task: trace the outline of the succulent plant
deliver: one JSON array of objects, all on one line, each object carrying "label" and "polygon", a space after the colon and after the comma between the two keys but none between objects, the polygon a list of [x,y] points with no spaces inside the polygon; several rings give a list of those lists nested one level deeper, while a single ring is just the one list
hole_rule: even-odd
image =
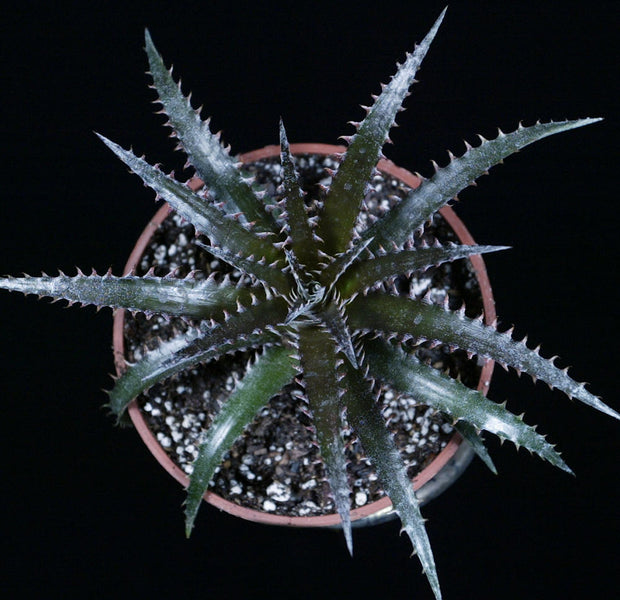
[{"label": "succulent plant", "polygon": [[468,185],[512,153],[544,137],[600,121],[593,118],[536,124],[480,141],[443,167],[435,166],[435,174],[364,228],[357,221],[389,132],[445,14],[445,9],[422,42],[415,47],[374,101],[350,138],[329,181],[314,197],[302,190],[282,121],[280,125],[281,186],[276,197],[261,190],[189,102],[146,33],[146,52],[159,101],[189,165],[206,185],[197,191],[104,137],[99,136],[118,157],[196,230],[198,243],[216,259],[243,274],[236,285],[228,278],[184,276],[88,274],[1,278],[0,288],[77,303],[187,319],[191,327],[127,366],[109,393],[109,407],[121,421],[130,402],[144,390],[193,366],[243,350],[253,350],[253,358],[204,435],[193,468],[185,504],[187,536],[191,532],[202,497],[228,449],[267,401],[293,380],[298,383],[308,405],[327,479],[350,551],[352,546],[349,484],[347,478],[343,432],[349,427],[358,437],[415,548],[436,597],[441,597],[435,564],[419,506],[405,466],[379,408],[376,397],[385,387],[408,394],[446,416],[485,462],[494,469],[479,433],[486,431],[524,447],[563,470],[571,472],[554,447],[518,416],[416,357],[409,340],[439,343],[509,366],[617,419],[620,415],[544,357],[495,326],[433,302],[397,293],[386,283],[445,262],[503,249],[499,246],[421,245],[414,242],[430,219]]}]

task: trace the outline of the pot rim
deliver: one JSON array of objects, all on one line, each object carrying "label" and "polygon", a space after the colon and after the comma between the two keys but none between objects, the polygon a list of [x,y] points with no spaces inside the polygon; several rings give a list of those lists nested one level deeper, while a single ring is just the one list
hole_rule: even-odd
[{"label": "pot rim", "polygon": [[[338,513],[308,517],[279,515],[241,506],[225,499],[213,492],[207,491],[203,498],[206,502],[232,515],[251,521],[269,524],[302,527],[327,527],[341,524]],[[161,446],[148,426],[135,398],[128,407],[130,418],[146,446],[163,468],[186,488],[190,482],[188,476],[169,456]],[[432,462],[413,479],[414,490],[418,491],[435,477],[447,465],[454,460],[458,451],[462,457],[464,440],[456,431],[451,439]],[[173,210],[165,203],[156,213],[140,235],[129,257],[123,273],[128,274],[136,267],[155,230]],[[481,291],[484,313],[484,321],[488,326],[495,321],[496,315],[492,291],[482,256],[476,255],[469,258]],[[114,312],[113,336],[114,360],[117,374],[121,374],[124,364],[124,309],[119,309]],[[351,522],[389,514],[392,508],[390,498],[386,497],[361,507],[351,509]],[[290,145],[292,154],[309,154],[332,155],[346,152],[345,146],[317,143],[296,143]],[[377,168],[413,188],[419,187],[421,179],[387,159],[380,159]],[[462,243],[469,245],[475,244],[474,239],[454,211],[447,206],[439,211]],[[252,162],[265,158],[271,158],[280,154],[280,146],[270,145],[238,156],[241,162]],[[494,366],[494,361],[487,359],[482,368],[477,389],[486,396]],[[199,189],[203,183],[199,178],[195,177],[188,182],[192,189]],[[454,477],[458,477],[463,467]],[[451,481],[441,488],[447,487]]]}]

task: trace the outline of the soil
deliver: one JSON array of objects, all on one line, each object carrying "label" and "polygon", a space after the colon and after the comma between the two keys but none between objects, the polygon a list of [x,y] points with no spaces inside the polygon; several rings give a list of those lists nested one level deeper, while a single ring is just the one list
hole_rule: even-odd
[{"label": "soil", "polygon": [[[311,417],[299,385],[292,383],[265,406],[227,454],[209,489],[228,500],[250,508],[290,516],[312,516],[335,512],[316,443]],[[233,389],[235,378],[242,377],[251,352],[232,355],[198,366],[152,388],[138,398],[138,402],[152,431],[173,461],[190,475],[202,433]],[[412,478],[431,462],[452,437],[453,429],[445,419],[428,407],[417,404],[413,397],[398,393],[386,386],[381,386],[379,399],[387,422],[394,435]],[[205,277],[214,272],[237,280],[245,277],[194,244],[194,228],[172,212],[154,234],[136,270],[141,275],[153,267],[157,275],[165,275],[172,271],[181,278],[191,271],[197,271],[197,277]],[[482,313],[482,302],[478,284],[468,260],[457,260],[409,277],[402,276],[390,285],[379,284],[387,293],[422,296],[428,293],[434,302],[441,303],[448,298],[450,308],[457,309],[464,303],[469,317]],[[125,314],[125,356],[131,361],[138,360],[144,352],[189,326],[185,320]],[[376,501],[385,495],[373,469],[353,433],[347,430],[348,471],[354,508]],[[415,346],[409,342],[420,358],[437,368],[448,371],[471,387],[476,387],[481,369],[475,358],[469,360],[465,353],[440,346],[431,349],[426,342]],[[396,179],[381,175],[374,178],[357,226],[360,232],[408,193],[410,188]],[[329,185],[330,180],[325,168],[337,169],[335,159],[316,155],[300,155],[295,159],[308,198],[321,198],[320,184]],[[269,195],[277,198],[280,168],[277,159],[260,161],[245,166],[267,190]],[[414,245],[459,240],[439,214],[414,239]]]}]

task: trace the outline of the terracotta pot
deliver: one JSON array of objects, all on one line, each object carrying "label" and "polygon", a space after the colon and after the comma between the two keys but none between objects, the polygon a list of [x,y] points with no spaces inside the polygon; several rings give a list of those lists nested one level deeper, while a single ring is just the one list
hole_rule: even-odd
[{"label": "terracotta pot", "polygon": [[[473,457],[473,452],[468,444],[464,443],[460,435],[455,433],[449,442],[430,464],[413,479],[413,485],[422,504],[437,496],[456,480],[465,469]],[[225,499],[212,492],[206,492],[204,500],[216,507],[231,514],[248,520],[270,524],[303,527],[330,527],[339,525],[340,517],[336,514],[307,517],[296,517],[277,515],[243,507]],[[190,483],[187,474],[174,463],[155,438],[135,400],[129,406],[129,414],[140,436],[153,455],[166,470],[185,487]],[[378,501],[352,510],[351,517],[354,525],[372,524],[393,517],[392,506],[388,496]],[[473,256],[468,259],[472,265],[481,290],[485,323],[490,324],[495,320],[494,300],[482,256]],[[129,273],[138,263],[154,232],[171,211],[168,205],[163,205],[140,236],[127,262],[124,273]],[[124,324],[124,310],[115,312],[113,330],[114,354],[117,373],[121,372],[124,356],[123,328]],[[403,182],[414,189],[421,183],[418,177],[386,160],[381,160],[378,165],[379,170]],[[345,151],[345,147],[323,144],[291,144],[292,154],[308,154],[331,155]],[[458,217],[448,206],[439,211],[463,244],[475,244],[472,237]],[[246,163],[279,156],[280,147],[273,145],[241,155],[239,159]],[[487,360],[483,365],[477,389],[486,395],[494,365],[493,360]],[[202,187],[202,181],[195,177],[189,184],[194,190]]]}]

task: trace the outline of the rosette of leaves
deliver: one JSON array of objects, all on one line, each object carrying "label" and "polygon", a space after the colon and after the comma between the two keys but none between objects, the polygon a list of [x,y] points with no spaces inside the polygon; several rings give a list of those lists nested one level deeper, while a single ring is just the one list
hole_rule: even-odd
[{"label": "rosette of leaves", "polygon": [[343,430],[350,428],[357,435],[414,546],[436,597],[441,597],[433,556],[416,496],[403,461],[376,402],[382,385],[407,394],[445,415],[491,469],[495,469],[479,435],[485,430],[526,449],[567,472],[571,472],[553,446],[521,417],[416,358],[406,342],[412,339],[444,344],[522,371],[571,397],[618,419],[620,415],[534,350],[493,326],[430,302],[389,292],[391,287],[376,285],[442,263],[502,249],[494,246],[439,245],[416,248],[412,241],[434,214],[491,167],[527,145],[548,136],[596,122],[592,118],[535,124],[465,147],[465,152],[440,168],[379,219],[360,231],[358,217],[388,134],[446,11],[382,89],[351,136],[329,183],[313,198],[301,189],[284,128],[280,123],[282,185],[277,200],[260,189],[191,105],[146,34],[146,51],[154,84],[169,125],[204,187],[198,192],[100,135],[105,144],[173,209],[194,226],[200,243],[213,257],[245,275],[236,286],[228,278],[166,277],[106,274],[8,277],[0,280],[0,288],[80,303],[185,318],[197,324],[128,365],[109,393],[109,407],[121,420],[131,400],[154,384],[200,363],[243,350],[254,350],[254,358],[204,435],[190,480],[185,508],[187,535],[191,531],[201,499],[229,447],[268,400],[294,379],[302,388],[309,407],[327,479],[350,550],[352,546],[349,484],[347,478]]}]

